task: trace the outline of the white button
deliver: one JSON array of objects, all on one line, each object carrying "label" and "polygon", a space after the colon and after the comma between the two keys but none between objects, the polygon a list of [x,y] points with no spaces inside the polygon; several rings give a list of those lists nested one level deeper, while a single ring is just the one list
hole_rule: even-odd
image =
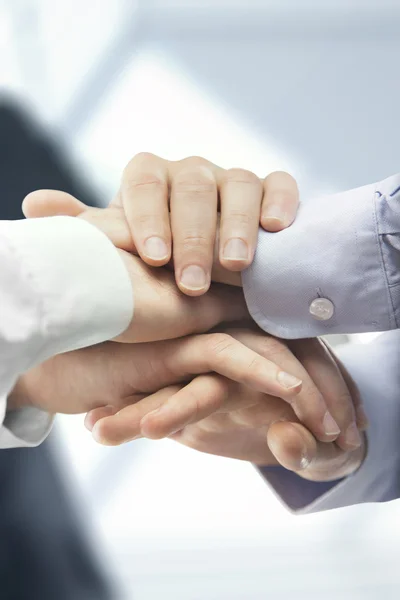
[{"label": "white button", "polygon": [[334,313],[334,306],[332,302],[328,299],[324,298],[318,298],[313,301],[310,305],[309,310],[310,314],[317,320],[325,321],[331,319]]}]

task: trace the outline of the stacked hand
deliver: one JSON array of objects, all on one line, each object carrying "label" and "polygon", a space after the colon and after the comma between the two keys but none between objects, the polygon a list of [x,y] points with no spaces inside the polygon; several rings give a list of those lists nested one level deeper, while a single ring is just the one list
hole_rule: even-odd
[{"label": "stacked hand", "polygon": [[[113,342],[55,357],[23,376],[15,388],[12,400],[16,406],[28,402],[53,412],[88,412],[86,423],[98,441],[108,444],[119,444],[140,436],[153,438],[172,437],[182,443],[203,451],[252,461],[259,464],[280,464],[311,479],[337,478],[357,468],[364,455],[363,437],[359,433],[366,425],[356,387],[329,349],[319,339],[284,343],[262,333],[250,322],[241,291],[225,285],[213,284],[209,290],[214,256],[214,278],[229,283],[238,284],[237,271],[247,266],[253,257],[260,217],[263,227],[276,231],[290,224],[294,218],[298,203],[297,187],[290,176],[280,173],[270,175],[264,182],[246,171],[225,171],[198,158],[171,163],[150,155],[140,155],[127,166],[116,200],[106,209],[91,209],[63,192],[40,191],[28,196],[23,205],[26,216],[47,216],[62,214],[84,218],[103,230],[119,249],[131,279],[135,298],[135,313],[131,325],[117,341],[137,343],[120,345]],[[166,266],[171,257],[171,238],[174,244],[174,275]],[[221,222],[218,226],[218,197],[220,202]],[[198,335],[218,326],[218,332]]]}]

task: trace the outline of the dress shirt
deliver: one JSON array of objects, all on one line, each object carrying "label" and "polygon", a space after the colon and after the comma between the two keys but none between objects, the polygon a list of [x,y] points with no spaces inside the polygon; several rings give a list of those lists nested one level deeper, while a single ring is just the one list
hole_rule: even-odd
[{"label": "dress shirt", "polygon": [[291,227],[279,233],[260,232],[254,262],[243,274],[243,285],[250,313],[262,329],[275,336],[291,339],[343,333],[379,332],[398,328],[400,323],[400,175],[395,175],[381,182],[342,193],[302,200],[297,218]]},{"label": "dress shirt", "polygon": [[127,328],[133,316],[133,291],[127,271],[116,249],[104,234],[90,224],[78,218],[54,217],[50,218],[15,221],[0,221],[0,448],[37,445],[45,438],[51,425],[51,416],[31,406],[7,413],[7,397],[21,374],[54,355],[113,339]]},{"label": "dress shirt", "polygon": [[250,313],[262,329],[275,336],[291,339],[332,334],[394,330],[367,345],[350,345],[342,350],[343,359],[360,388],[371,425],[367,433],[367,456],[357,473],[338,482],[311,483],[282,468],[263,468],[262,472],[275,491],[292,511],[308,512],[363,502],[389,500],[400,497],[400,445],[398,432],[400,424],[400,282],[400,175],[395,175],[378,183],[333,195],[303,199],[295,223],[285,231],[271,234],[261,230],[254,262],[243,274],[243,285]]}]

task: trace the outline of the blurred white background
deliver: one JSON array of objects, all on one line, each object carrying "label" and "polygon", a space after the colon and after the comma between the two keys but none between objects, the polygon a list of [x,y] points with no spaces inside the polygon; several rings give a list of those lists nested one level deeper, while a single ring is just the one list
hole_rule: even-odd
[{"label": "blurred white background", "polygon": [[[242,166],[263,175],[275,169],[287,169],[298,178],[302,195],[342,189],[381,179],[399,170],[400,6],[399,1],[337,1],[270,0],[260,1],[78,0],[0,0],[0,91],[20,100],[50,129],[105,204],[114,196],[123,167],[135,153],[146,150],[174,160],[187,155],[202,155],[222,166]],[[99,448],[82,427],[82,418],[58,418],[63,441],[60,453],[77,500],[92,525],[98,552],[115,579],[121,598],[140,600],[252,600],[302,598],[398,598],[393,586],[400,583],[396,554],[399,542],[390,538],[395,513],[392,505],[358,507],[315,516],[295,517],[285,510],[250,465],[199,454],[168,442],[137,442],[118,449]]]}]

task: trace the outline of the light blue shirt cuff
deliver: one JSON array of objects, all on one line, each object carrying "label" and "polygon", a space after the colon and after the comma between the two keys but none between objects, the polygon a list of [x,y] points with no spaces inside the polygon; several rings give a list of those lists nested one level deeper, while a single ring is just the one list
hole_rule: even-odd
[{"label": "light blue shirt cuff", "polygon": [[400,323],[400,174],[381,182],[334,195],[303,199],[297,218],[291,227],[278,233],[270,233],[260,230],[254,263],[242,274],[244,291],[250,314],[262,329],[275,336],[290,339],[332,334],[386,331],[397,328]]}]

